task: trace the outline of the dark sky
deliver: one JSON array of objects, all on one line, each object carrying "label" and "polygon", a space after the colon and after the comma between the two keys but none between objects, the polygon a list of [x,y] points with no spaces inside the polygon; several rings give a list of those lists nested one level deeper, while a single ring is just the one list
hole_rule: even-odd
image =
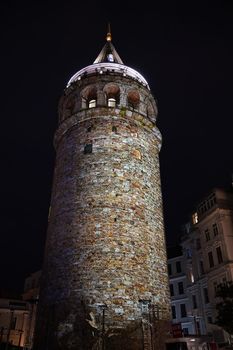
[{"label": "dark sky", "polygon": [[53,146],[53,137],[57,121],[57,103],[69,78],[77,71],[93,62],[105,42],[107,22],[111,22],[113,43],[125,64],[139,71],[147,80],[158,103],[159,114],[158,124],[163,136],[163,145],[160,157],[165,222],[167,243],[176,242],[182,224],[186,222],[195,204],[213,187],[230,187],[233,165],[233,102],[233,10],[232,1],[207,2],[177,1],[163,1],[143,2],[139,5],[135,2],[85,1],[67,1],[62,2],[24,1],[1,3],[0,8],[1,88],[1,240],[0,261],[1,271],[0,288],[22,289],[24,278],[41,267],[47,226],[47,217],[51,192],[52,176],[55,157]]}]

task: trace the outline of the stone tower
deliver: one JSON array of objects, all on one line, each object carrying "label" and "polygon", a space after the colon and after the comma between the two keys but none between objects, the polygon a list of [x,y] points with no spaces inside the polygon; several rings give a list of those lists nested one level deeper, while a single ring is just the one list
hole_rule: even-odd
[{"label": "stone tower", "polygon": [[159,324],[170,317],[167,268],[160,179],[159,152],[161,145],[161,135],[156,125],[157,107],[147,82],[141,74],[124,64],[113,46],[109,31],[104,47],[93,64],[82,69],[73,76],[68,83],[59,104],[59,122],[54,141],[56,152],[56,162],[42,277],[40,299],[34,350],[133,349],[156,349],[155,342],[163,332],[159,328]]}]

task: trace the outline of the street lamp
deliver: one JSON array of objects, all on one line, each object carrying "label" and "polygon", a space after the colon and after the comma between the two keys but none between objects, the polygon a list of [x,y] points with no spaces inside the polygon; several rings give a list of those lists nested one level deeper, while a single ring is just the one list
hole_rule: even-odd
[{"label": "street lamp", "polygon": [[[107,309],[107,305],[104,303],[96,303],[88,306],[93,307],[96,309],[98,313],[101,312],[102,314],[102,325],[100,333],[102,346],[101,347],[102,350],[105,350],[105,310]],[[90,323],[92,327],[97,328],[98,328],[97,323],[96,325],[95,320],[91,320],[93,321],[89,321],[89,325]]]},{"label": "street lamp", "polygon": [[99,309],[102,310],[102,330],[101,334],[102,340],[102,350],[105,350],[105,311],[107,307],[108,306],[104,303],[98,303],[96,304]]}]

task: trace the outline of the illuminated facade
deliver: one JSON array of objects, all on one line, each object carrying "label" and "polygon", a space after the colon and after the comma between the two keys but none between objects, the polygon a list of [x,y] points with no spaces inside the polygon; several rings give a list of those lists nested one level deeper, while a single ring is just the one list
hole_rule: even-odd
[{"label": "illuminated facade", "polygon": [[[34,350],[51,349],[133,349],[150,349],[163,332],[161,327],[160,334],[156,334],[149,317],[154,317],[154,309],[162,324],[170,318],[170,307],[160,179],[159,152],[161,145],[161,135],[156,125],[157,107],[146,80],[132,68],[125,66],[112,44],[110,32],[107,41],[94,63],[81,70],[70,79],[59,104],[59,124],[54,139],[56,151],[56,161],[41,287],[35,343]],[[164,348],[159,344],[158,349]]]},{"label": "illuminated facade", "polygon": [[216,297],[216,291],[219,285],[233,280],[233,193],[232,189],[228,190],[225,189],[215,188],[197,205],[196,211],[192,216],[192,221],[185,225],[185,229],[182,238],[181,243],[186,261],[187,280],[189,281],[186,288],[186,294],[192,307],[192,312],[188,315],[194,317],[195,331],[196,334],[212,334],[216,342],[220,344],[227,341],[227,335],[221,328],[215,325],[217,313],[216,308],[216,303],[220,301]]}]

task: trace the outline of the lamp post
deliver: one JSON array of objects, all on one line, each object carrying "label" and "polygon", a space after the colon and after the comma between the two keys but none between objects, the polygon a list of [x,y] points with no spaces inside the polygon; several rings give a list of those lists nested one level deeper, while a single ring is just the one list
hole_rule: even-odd
[{"label": "lamp post", "polygon": [[101,337],[102,343],[101,350],[105,350],[105,310],[107,309],[107,305],[104,303],[96,303],[95,305],[98,309],[102,311],[102,322],[101,333]]},{"label": "lamp post", "polygon": [[153,348],[153,344],[152,327],[150,315],[151,300],[141,299],[139,301],[141,309],[142,315],[142,323],[143,339],[144,349],[152,350]]}]

